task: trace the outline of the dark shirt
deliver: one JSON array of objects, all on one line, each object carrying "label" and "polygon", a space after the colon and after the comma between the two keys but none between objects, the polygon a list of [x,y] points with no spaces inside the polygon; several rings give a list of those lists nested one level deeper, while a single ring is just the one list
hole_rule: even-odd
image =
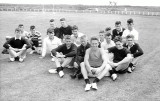
[{"label": "dark shirt", "polygon": [[62,52],[64,56],[65,54],[65,57],[72,57],[76,56],[77,52],[77,46],[76,45],[72,43],[70,48],[68,49],[67,50],[66,44],[63,44],[59,46],[55,49],[54,49],[51,51],[54,56],[56,56],[56,52]]},{"label": "dark shirt", "polygon": [[90,48],[90,44],[88,42],[86,46],[81,45],[77,48],[77,52],[76,56],[75,61],[78,62],[78,58],[79,56],[84,58],[86,50],[89,48]]},{"label": "dark shirt", "polygon": [[129,49],[131,53],[131,55],[132,53],[134,58],[135,58],[139,56],[143,55],[143,51],[140,47],[138,43],[135,43],[129,48],[127,44],[125,43],[123,46]]},{"label": "dark shirt", "polygon": [[113,53],[114,55],[113,62],[117,62],[121,61],[126,57],[129,52],[130,54],[130,51],[129,50],[125,48],[121,49],[120,50],[116,48],[116,46],[109,48],[108,49],[109,53]]},{"label": "dark shirt", "polygon": [[54,29],[55,36],[58,36],[56,37],[61,38],[60,33],[60,28],[57,27],[55,28]]},{"label": "dark shirt", "polygon": [[112,40],[117,36],[122,36],[125,29],[126,28],[122,28],[122,31],[118,33],[116,29],[113,29],[112,34]]},{"label": "dark shirt", "polygon": [[68,35],[72,35],[72,28],[69,24],[68,26],[64,28],[64,27],[61,26],[59,30],[60,32],[59,38],[60,37],[62,40],[63,38],[63,36]]},{"label": "dark shirt", "polygon": [[9,49],[10,46],[14,48],[16,48],[21,49],[24,45],[25,43],[27,45],[26,48],[27,49],[31,47],[31,46],[27,40],[28,39],[26,39],[22,37],[20,38],[22,39],[15,39],[15,37],[13,37],[3,45],[4,48]]}]

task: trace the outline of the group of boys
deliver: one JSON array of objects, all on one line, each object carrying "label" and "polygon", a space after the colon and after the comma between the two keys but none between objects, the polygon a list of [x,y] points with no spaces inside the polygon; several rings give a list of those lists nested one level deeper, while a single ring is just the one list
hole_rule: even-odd
[{"label": "group of boys", "polygon": [[[15,61],[17,57],[21,63],[26,56],[27,49],[32,48],[31,54],[36,50],[34,49],[42,45],[41,54],[40,58],[44,58],[48,49],[52,57],[52,61],[54,61],[56,65],[56,69],[50,69],[49,72],[52,73],[56,73],[62,78],[64,75],[63,69],[66,67],[74,69],[74,73],[71,75],[71,78],[84,78],[86,84],[85,91],[89,91],[91,88],[97,91],[97,84],[102,78],[106,76],[110,76],[113,80],[117,80],[117,73],[121,73],[132,72],[136,66],[138,59],[138,57],[142,55],[144,51],[140,47],[138,43],[138,32],[134,29],[133,24],[134,26],[133,19],[127,19],[127,29],[122,28],[121,22],[116,20],[115,25],[115,29],[112,31],[110,27],[105,28],[107,29],[99,31],[99,38],[95,37],[91,37],[89,42],[88,37],[84,34],[79,32],[77,25],[72,26],[68,25],[65,18],[61,18],[60,21],[62,26],[58,29],[55,25],[55,20],[53,19],[50,20],[50,28],[47,29],[47,37],[43,39],[43,41],[41,44],[41,34],[35,30],[35,26],[30,26],[31,33],[28,33],[23,30],[23,24],[19,25],[19,27],[15,29],[15,37],[9,39],[3,46],[8,50],[11,61]],[[89,77],[96,77],[91,84],[89,78]]]}]

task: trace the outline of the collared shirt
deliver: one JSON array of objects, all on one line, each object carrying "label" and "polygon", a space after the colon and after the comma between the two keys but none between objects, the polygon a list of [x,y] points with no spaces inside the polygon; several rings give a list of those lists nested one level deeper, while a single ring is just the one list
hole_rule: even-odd
[{"label": "collared shirt", "polygon": [[17,38],[16,36],[15,39],[16,41],[17,39],[21,40],[21,37]]},{"label": "collared shirt", "polygon": [[122,37],[125,37],[130,34],[134,36],[134,40],[138,40],[139,36],[139,34],[133,27],[133,30],[131,31],[127,29],[124,31]]},{"label": "collared shirt", "polygon": [[73,40],[73,42],[77,47],[80,46],[81,42],[80,41],[80,37],[84,35],[85,34],[79,32],[77,33],[78,35],[77,39],[72,33],[71,37]]},{"label": "collared shirt", "polygon": [[102,47],[105,51],[106,50],[111,47],[115,46],[114,40],[113,42],[111,39],[110,43],[108,43],[105,41],[101,43],[101,49]]},{"label": "collared shirt", "polygon": [[42,54],[42,56],[45,56],[48,49],[51,53],[51,50],[56,48],[60,45],[62,44],[61,41],[61,39],[60,39],[55,36],[54,35],[54,39],[52,40],[48,38],[50,37],[46,37],[43,41]]}]

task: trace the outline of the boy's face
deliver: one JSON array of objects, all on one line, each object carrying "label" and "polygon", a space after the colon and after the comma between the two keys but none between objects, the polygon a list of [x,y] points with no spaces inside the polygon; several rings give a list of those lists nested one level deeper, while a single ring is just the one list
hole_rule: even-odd
[{"label": "boy's face", "polygon": [[117,24],[119,25],[115,25],[115,27],[117,31],[121,31],[121,24]]},{"label": "boy's face", "polygon": [[110,42],[111,40],[111,36],[106,36],[105,38],[107,42]]},{"label": "boy's face", "polygon": [[123,46],[122,42],[118,41],[116,43],[115,41],[116,48],[120,50],[121,48],[122,50]]},{"label": "boy's face", "polygon": [[127,41],[128,45],[132,45],[134,42],[133,38],[128,38]]},{"label": "boy's face", "polygon": [[55,33],[53,32],[48,32],[49,39],[50,37],[51,39],[54,38]]},{"label": "boy's face", "polygon": [[133,25],[135,24],[131,23],[127,23],[127,26],[129,30],[132,30],[133,29]]},{"label": "boy's face", "polygon": [[62,26],[62,27],[66,27],[67,26],[66,21],[60,21]]},{"label": "boy's face", "polygon": [[86,46],[87,42],[87,39],[85,38],[81,38],[80,41],[83,46]]},{"label": "boy's face", "polygon": [[53,21],[54,22],[50,22],[50,27],[54,27],[55,26],[55,22]]},{"label": "boy's face", "polygon": [[77,37],[78,36],[77,32],[78,34],[78,30],[76,29],[74,30],[72,30],[72,34]]},{"label": "boy's face", "polygon": [[99,42],[97,41],[99,40],[92,40],[91,43],[91,48],[95,50],[98,49]]},{"label": "boy's face", "polygon": [[36,30],[35,32],[35,29],[30,29],[31,33],[34,34],[35,34]]},{"label": "boy's face", "polygon": [[71,46],[72,42],[72,40],[70,39],[65,39],[66,46],[69,47]]},{"label": "boy's face", "polygon": [[102,41],[104,38],[104,33],[99,33],[99,36]]},{"label": "boy's face", "polygon": [[22,31],[15,31],[16,37],[20,37],[22,35]]},{"label": "boy's face", "polygon": [[24,30],[24,26],[19,26],[19,28],[23,31]]}]

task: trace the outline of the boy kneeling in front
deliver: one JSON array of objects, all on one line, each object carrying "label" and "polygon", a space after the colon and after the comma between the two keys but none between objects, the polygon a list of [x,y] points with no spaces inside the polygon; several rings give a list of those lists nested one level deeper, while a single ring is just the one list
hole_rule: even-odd
[{"label": "boy kneeling in front", "polygon": [[[84,63],[81,63],[81,71],[83,76],[86,83],[85,91],[89,91],[91,88],[92,86],[92,89],[97,90],[98,88],[97,89],[97,84],[109,71],[110,69],[111,71],[111,67],[108,63],[107,65],[107,60],[104,50],[100,48],[98,48],[99,43],[99,39],[95,37],[92,37],[90,41],[91,46],[90,48],[86,50],[84,61]],[[88,77],[96,77],[92,84],[90,82]]]}]

